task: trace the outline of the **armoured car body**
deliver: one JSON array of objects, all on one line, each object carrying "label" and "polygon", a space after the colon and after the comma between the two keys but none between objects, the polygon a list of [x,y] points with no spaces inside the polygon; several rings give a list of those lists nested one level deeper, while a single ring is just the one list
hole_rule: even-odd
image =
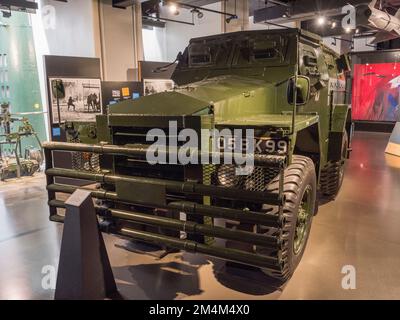
[{"label": "armoured car body", "polygon": [[[343,180],[344,164],[348,156],[351,127],[350,106],[346,104],[345,60],[324,46],[317,36],[296,29],[242,32],[192,39],[183,53],[178,56],[178,63],[172,78],[177,85],[174,90],[119,103],[109,107],[108,114],[97,117],[97,144],[81,144],[49,142],[45,145],[50,213],[50,219],[61,223],[64,218],[59,209],[66,205],[56,196],[60,193],[73,193],[78,187],[59,182],[59,177],[86,180],[99,184],[97,189],[89,189],[96,200],[96,208],[103,231],[141,241],[155,243],[164,247],[201,253],[239,263],[259,267],[268,274],[283,280],[290,278],[299,263],[305,249],[313,217],[317,211],[318,199],[317,194],[332,198],[336,196]],[[183,164],[169,162],[154,164],[145,160],[152,145],[148,133],[155,128],[167,132],[167,141],[173,138],[170,132],[171,122],[176,130],[192,129],[201,135],[204,129],[218,130],[251,129],[254,133],[255,148],[251,157],[255,166],[249,175],[237,175],[235,163]],[[100,166],[95,170],[56,168],[53,162],[54,152],[66,152],[99,154]],[[184,147],[184,140],[167,149],[168,159],[175,158]],[[202,139],[196,154],[199,158],[206,153],[212,158],[216,155]]]}]

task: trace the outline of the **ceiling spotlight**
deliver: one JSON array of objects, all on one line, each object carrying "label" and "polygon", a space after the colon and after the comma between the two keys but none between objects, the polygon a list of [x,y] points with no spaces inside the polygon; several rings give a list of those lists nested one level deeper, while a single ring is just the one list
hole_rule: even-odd
[{"label": "ceiling spotlight", "polygon": [[345,28],[345,31],[346,33],[350,33],[351,32],[351,28],[347,28],[349,27]]},{"label": "ceiling spotlight", "polygon": [[179,15],[178,7],[174,4],[170,4],[172,5],[169,5],[169,9],[170,13],[174,14],[175,15]]},{"label": "ceiling spotlight", "polygon": [[290,11],[288,10],[287,9],[285,13],[283,13],[282,17],[285,18],[289,18],[290,16]]},{"label": "ceiling spotlight", "polygon": [[356,34],[359,34],[360,30],[357,28],[355,31]]},{"label": "ceiling spotlight", "polygon": [[197,12],[197,15],[198,19],[202,19],[204,16],[204,15],[201,11],[196,8],[192,9],[191,12],[192,14],[196,14]]},{"label": "ceiling spotlight", "polygon": [[333,29],[337,27],[337,23],[335,21],[334,22],[333,21],[331,25],[332,29]]},{"label": "ceiling spotlight", "polygon": [[3,18],[10,18],[12,14],[11,15],[11,10],[9,11],[2,11],[2,14]]},{"label": "ceiling spotlight", "polygon": [[229,16],[229,17],[225,19],[226,23],[230,24],[228,23],[232,22],[230,21],[238,18],[237,15],[231,15],[233,16]]},{"label": "ceiling spotlight", "polygon": [[326,20],[327,19],[323,16],[319,16],[321,17],[318,17],[317,22],[317,24],[321,26],[325,24]]}]

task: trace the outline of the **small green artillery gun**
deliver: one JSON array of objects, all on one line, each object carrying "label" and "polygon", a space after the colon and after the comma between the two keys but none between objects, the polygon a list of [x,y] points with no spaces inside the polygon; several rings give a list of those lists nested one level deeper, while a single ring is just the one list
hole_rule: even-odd
[{"label": "small green artillery gun", "polygon": [[[3,182],[6,178],[26,176],[32,176],[35,172],[39,171],[43,161],[43,155],[42,146],[37,134],[28,119],[21,116],[26,114],[14,115],[10,113],[10,108],[9,104],[1,104],[0,121],[0,178]],[[37,142],[38,147],[26,147],[23,153],[22,148],[22,139],[33,136]],[[12,128],[14,123],[19,123],[17,130]],[[8,146],[8,152],[3,149]]]}]

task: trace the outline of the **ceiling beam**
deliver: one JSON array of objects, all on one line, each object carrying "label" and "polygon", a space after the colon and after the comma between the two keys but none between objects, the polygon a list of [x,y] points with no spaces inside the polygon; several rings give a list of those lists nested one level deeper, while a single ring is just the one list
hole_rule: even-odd
[{"label": "ceiling beam", "polygon": [[[334,1],[318,0],[302,0],[293,2],[289,7],[280,5],[259,9],[254,11],[254,23],[260,23],[267,21],[278,23],[284,23],[290,21],[301,21],[314,19],[317,14],[322,14],[328,16],[340,14],[344,6],[349,4],[356,5],[362,4],[371,2],[368,0],[338,0]],[[288,17],[285,16],[289,13]]]},{"label": "ceiling beam", "polygon": [[38,8],[38,4],[35,2],[23,0],[0,0],[0,8],[1,10],[5,10],[20,11],[30,13],[35,13]]}]

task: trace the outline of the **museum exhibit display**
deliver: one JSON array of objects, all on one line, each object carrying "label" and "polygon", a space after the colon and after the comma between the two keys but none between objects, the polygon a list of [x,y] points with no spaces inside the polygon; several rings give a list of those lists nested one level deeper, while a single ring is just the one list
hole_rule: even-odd
[{"label": "museum exhibit display", "polygon": [[[306,32],[288,31],[259,31],[236,33],[192,40],[179,60],[172,78],[180,87],[172,92],[165,92],[113,105],[109,109],[106,121],[97,121],[97,129],[108,139],[97,145],[45,143],[49,199],[52,220],[58,222],[64,219],[56,211],[65,205],[56,198],[56,193],[74,193],[75,187],[54,183],[54,177],[59,177],[103,181],[102,187],[92,192],[93,197],[102,200],[96,209],[107,231],[139,240],[154,242],[169,247],[203,253],[262,268],[265,272],[283,280],[290,278],[299,263],[305,249],[313,216],[317,212],[316,199],[317,188],[326,196],[334,198],[340,189],[344,175],[344,163],[348,156],[350,120],[349,106],[332,98],[338,93],[330,83],[342,81],[340,75],[344,70],[338,70],[337,61],[341,58],[320,43],[320,39]],[[235,176],[235,166],[227,164],[194,166],[190,169],[181,165],[152,165],[143,161],[151,145],[145,142],[146,131],[153,128],[168,128],[169,121],[175,121],[176,129],[214,129],[253,128],[260,143],[260,154],[253,156],[257,165],[252,174],[243,177]],[[113,166],[95,174],[53,167],[52,153],[56,151],[90,152],[113,155]],[[228,240],[224,247],[215,245],[213,237]],[[225,227],[215,225],[210,218],[224,219]],[[257,71],[268,67],[272,71],[265,75]],[[186,220],[178,219],[181,212],[186,213]],[[198,149],[198,156],[209,149]],[[157,228],[175,231],[156,232]],[[181,238],[181,232],[185,232],[188,237]],[[319,108],[322,103],[330,107]],[[168,150],[169,157],[175,151]],[[241,249],[245,242],[247,250]],[[299,67],[296,61],[303,61]]]},{"label": "museum exhibit display", "polygon": [[94,121],[96,114],[102,114],[101,105],[102,105],[101,96],[101,88],[100,79],[83,79],[59,78],[55,78],[49,78],[49,82],[51,83],[56,80],[62,81],[64,88],[64,96],[57,103],[57,96],[53,96],[53,89],[51,92],[51,102],[53,118],[53,123],[63,122],[77,120]]},{"label": "museum exhibit display", "polygon": [[[51,134],[51,138],[60,141],[66,141],[67,137],[64,128],[64,123],[73,121],[94,122],[97,115],[102,114],[103,112],[101,80],[100,63],[99,59],[82,57],[56,56],[48,55],[44,57],[44,64],[45,74],[47,79],[45,84],[47,89],[47,100],[49,108],[50,126],[52,129]],[[53,89],[55,81],[62,82],[62,94],[57,97],[57,91]]]},{"label": "museum exhibit display", "polygon": [[356,65],[355,68],[353,103],[352,105],[354,109],[353,116],[355,120],[372,120],[395,121],[399,118],[398,101],[398,76],[396,63],[388,63],[386,64],[378,64]]},{"label": "museum exhibit display", "polygon": [[374,63],[356,64],[354,65],[352,105],[353,112],[352,113],[354,120],[378,121],[397,122],[400,118],[400,113],[398,100],[400,81],[400,75],[398,71],[398,62],[392,62],[390,63]]},{"label": "museum exhibit display", "polygon": [[352,108],[352,116],[356,126],[360,128],[370,128],[377,131],[392,132],[395,124],[399,119],[400,115],[398,99],[399,85],[398,86],[399,75],[397,71],[400,56],[398,50],[381,50],[376,52],[365,51],[363,52],[355,52],[351,54],[352,72],[351,76],[352,90],[352,96],[351,100]]},{"label": "museum exhibit display", "polygon": [[173,80],[157,79],[144,79],[143,82],[144,92],[144,96],[152,95],[153,94],[171,91],[173,91],[174,85],[174,84]]},{"label": "museum exhibit display", "polygon": [[[2,104],[0,114],[0,179],[3,181],[8,178],[13,177],[17,177],[19,178],[24,175],[32,175],[39,170],[40,170],[43,163],[43,155],[41,142],[35,130],[27,118],[21,116],[21,114],[17,115],[10,114],[10,104]],[[23,149],[23,141],[32,137],[36,140],[36,146],[25,146]]]},{"label": "museum exhibit display", "polygon": [[386,153],[400,157],[400,123],[398,122],[397,122],[393,131],[390,137],[390,139],[385,151]]},{"label": "museum exhibit display", "polygon": [[[5,300],[97,300],[129,300],[130,314],[136,319],[178,319],[211,318],[258,319],[313,305],[311,300],[329,300],[326,310],[344,313],[339,300],[400,300],[400,54],[400,0],[29,0],[0,0],[0,270],[0,301]],[[103,315],[123,309],[124,303],[115,308],[98,308]],[[375,303],[366,303],[364,312]],[[75,312],[75,308],[57,309]]]},{"label": "museum exhibit display", "polygon": [[0,102],[1,106],[0,113],[0,180],[8,180],[17,177],[30,176],[39,171],[43,161],[43,157],[41,149],[41,142],[45,140],[46,134],[44,116],[39,83],[39,74],[34,52],[34,40],[32,31],[29,27],[29,17],[25,14],[16,13],[13,17],[6,18],[7,14],[3,13],[0,23]]},{"label": "museum exhibit display", "polygon": [[[142,82],[134,81],[123,82],[113,81],[103,81],[101,84],[102,90],[102,94],[103,106],[107,107],[121,101],[128,100],[137,99],[143,95],[143,86]],[[103,112],[106,113],[106,111]]]}]

